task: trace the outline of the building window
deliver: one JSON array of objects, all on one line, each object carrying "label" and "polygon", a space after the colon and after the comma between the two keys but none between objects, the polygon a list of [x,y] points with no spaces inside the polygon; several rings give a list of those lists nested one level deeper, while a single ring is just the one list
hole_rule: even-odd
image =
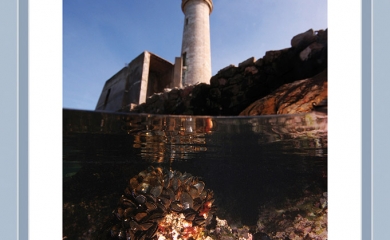
[{"label": "building window", "polygon": [[186,18],[185,24],[188,25],[189,20],[190,19]]}]

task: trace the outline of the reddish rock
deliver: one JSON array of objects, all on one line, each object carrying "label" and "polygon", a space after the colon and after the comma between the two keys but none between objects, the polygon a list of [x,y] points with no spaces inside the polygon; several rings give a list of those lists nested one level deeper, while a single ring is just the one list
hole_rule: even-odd
[{"label": "reddish rock", "polygon": [[288,114],[310,112],[320,103],[327,98],[327,70],[326,70],[311,78],[301,80],[291,83],[283,85],[271,94],[261,99],[256,101],[239,114],[241,116],[266,115],[273,114]]}]

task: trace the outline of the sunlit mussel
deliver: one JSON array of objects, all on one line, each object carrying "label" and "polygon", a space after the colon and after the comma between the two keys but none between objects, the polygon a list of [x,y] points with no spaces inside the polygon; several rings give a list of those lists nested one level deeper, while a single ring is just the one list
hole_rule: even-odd
[{"label": "sunlit mussel", "polygon": [[175,201],[171,203],[170,208],[172,211],[177,212],[179,213],[183,211],[183,208],[180,202],[179,201]]},{"label": "sunlit mussel", "polygon": [[185,210],[184,209],[183,213],[185,217],[185,220],[190,221],[192,222],[198,214],[196,211],[191,208],[189,208]]},{"label": "sunlit mussel", "polygon": [[183,207],[184,210],[188,209],[193,207],[193,199],[189,193],[187,192],[182,192],[180,198],[180,202]]},{"label": "sunlit mussel", "polygon": [[192,198],[194,198],[194,199],[199,197],[204,189],[205,186],[204,182],[200,181],[195,184],[190,186],[188,191]]}]

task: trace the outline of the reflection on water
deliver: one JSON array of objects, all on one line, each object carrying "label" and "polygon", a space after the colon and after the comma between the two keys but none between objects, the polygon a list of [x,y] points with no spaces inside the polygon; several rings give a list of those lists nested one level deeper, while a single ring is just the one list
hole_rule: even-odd
[{"label": "reflection on water", "polygon": [[205,134],[210,132],[213,124],[211,118],[203,118],[195,119],[191,117],[181,117],[177,118],[163,117],[157,117],[141,124],[147,129],[137,131],[138,126],[134,123],[130,122],[135,119],[129,118],[129,122],[126,122],[126,126],[129,126],[128,131],[129,134],[134,133],[134,142],[133,147],[141,149],[141,156],[146,160],[153,162],[160,162],[169,161],[171,162],[175,159],[188,159],[190,155],[188,154],[207,150],[206,145]]},{"label": "reflection on water", "polygon": [[101,232],[108,220],[112,211],[117,208],[118,199],[123,193],[131,177],[152,166],[164,169],[190,173],[201,178],[214,193],[218,216],[227,220],[234,225],[244,224],[258,230],[261,225],[259,216],[263,216],[267,209],[276,208],[287,200],[291,203],[307,194],[322,196],[327,190],[327,115],[322,113],[313,113],[294,115],[251,117],[209,117],[114,114],[110,113],[68,110],[64,110],[63,121],[64,211],[64,237],[87,235],[92,238],[105,233]]}]

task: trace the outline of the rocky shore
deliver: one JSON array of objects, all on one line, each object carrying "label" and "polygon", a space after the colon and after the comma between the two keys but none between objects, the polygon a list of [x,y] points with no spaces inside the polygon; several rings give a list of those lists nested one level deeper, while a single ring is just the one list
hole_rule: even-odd
[{"label": "rocky shore", "polygon": [[295,36],[291,40],[291,47],[285,49],[273,51],[267,51],[263,57],[257,60],[253,57],[241,62],[238,66],[230,65],[221,70],[210,79],[210,84],[203,83],[182,88],[168,89],[164,92],[152,95],[146,102],[134,108],[131,112],[139,113],[162,114],[199,115],[221,116],[252,115],[279,114],[310,112],[317,108],[326,109],[327,97],[327,29],[315,31],[311,29]]}]

